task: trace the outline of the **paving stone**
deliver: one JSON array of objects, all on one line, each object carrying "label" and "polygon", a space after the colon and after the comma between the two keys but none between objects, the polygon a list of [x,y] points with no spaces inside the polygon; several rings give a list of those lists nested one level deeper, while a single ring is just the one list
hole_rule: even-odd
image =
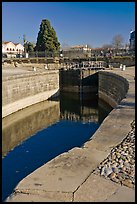
[{"label": "paving stone", "polygon": [[105,200],[101,202],[135,202],[135,191],[131,189],[124,186],[120,187],[116,192],[117,193],[115,193]]},{"label": "paving stone", "polygon": [[120,186],[119,184],[113,183],[113,182],[102,177],[98,175],[92,174],[79,188],[74,194],[74,202],[101,202],[103,200],[107,199],[107,197],[111,195],[116,192],[116,191]]}]

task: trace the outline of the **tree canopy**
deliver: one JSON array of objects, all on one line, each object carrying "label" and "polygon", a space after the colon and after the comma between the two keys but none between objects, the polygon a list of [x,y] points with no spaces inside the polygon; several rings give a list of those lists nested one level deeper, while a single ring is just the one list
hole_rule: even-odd
[{"label": "tree canopy", "polygon": [[50,20],[45,19],[44,21],[43,19],[40,25],[40,31],[39,29],[36,45],[36,50],[39,51],[44,51],[53,53],[58,52],[59,52],[60,48],[60,43],[58,41],[58,37],[57,39],[56,33],[54,29],[51,25],[49,21]]},{"label": "tree canopy", "polygon": [[28,41],[24,43],[24,47],[26,52],[33,52],[34,50],[34,44],[30,42],[28,42]]}]

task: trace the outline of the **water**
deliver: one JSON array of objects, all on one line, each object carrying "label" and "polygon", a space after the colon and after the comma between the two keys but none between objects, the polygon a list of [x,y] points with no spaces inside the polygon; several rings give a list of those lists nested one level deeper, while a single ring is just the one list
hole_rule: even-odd
[{"label": "water", "polygon": [[92,98],[91,100],[81,101],[78,96],[72,95],[71,96],[61,95],[60,100],[56,99],[56,101],[47,101],[36,104],[9,116],[3,119],[2,123],[2,153],[3,157],[2,162],[2,200],[4,201],[13,191],[16,186],[22,179],[35,170],[58,155],[71,149],[75,147],[81,147],[86,141],[90,139],[97,129],[103,120],[111,109],[109,106],[104,105],[104,103],[99,103],[96,97]]}]

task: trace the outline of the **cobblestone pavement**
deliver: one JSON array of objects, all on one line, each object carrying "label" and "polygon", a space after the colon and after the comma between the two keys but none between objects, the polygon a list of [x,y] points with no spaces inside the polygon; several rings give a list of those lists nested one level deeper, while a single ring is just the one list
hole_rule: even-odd
[{"label": "cobblestone pavement", "polygon": [[95,171],[94,173],[102,176],[113,181],[134,189],[135,187],[135,122],[134,120],[131,124],[131,130],[126,137],[119,145],[112,149],[110,154],[99,166]]}]

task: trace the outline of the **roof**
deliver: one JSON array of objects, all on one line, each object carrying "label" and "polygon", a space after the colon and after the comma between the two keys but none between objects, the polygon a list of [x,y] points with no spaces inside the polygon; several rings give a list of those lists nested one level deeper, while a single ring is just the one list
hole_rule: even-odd
[{"label": "roof", "polygon": [[[11,43],[15,45],[15,46],[20,45],[22,44],[19,43],[13,43],[12,41],[8,41],[6,42],[2,42],[2,44],[6,44]],[[24,45],[22,45],[22,46],[23,46]]]},{"label": "roof", "polygon": [[7,41],[9,42],[2,42],[2,44],[7,44],[11,42],[12,41]]},{"label": "roof", "polygon": [[72,48],[85,48],[87,46],[83,45],[77,45],[75,46],[70,47]]}]

